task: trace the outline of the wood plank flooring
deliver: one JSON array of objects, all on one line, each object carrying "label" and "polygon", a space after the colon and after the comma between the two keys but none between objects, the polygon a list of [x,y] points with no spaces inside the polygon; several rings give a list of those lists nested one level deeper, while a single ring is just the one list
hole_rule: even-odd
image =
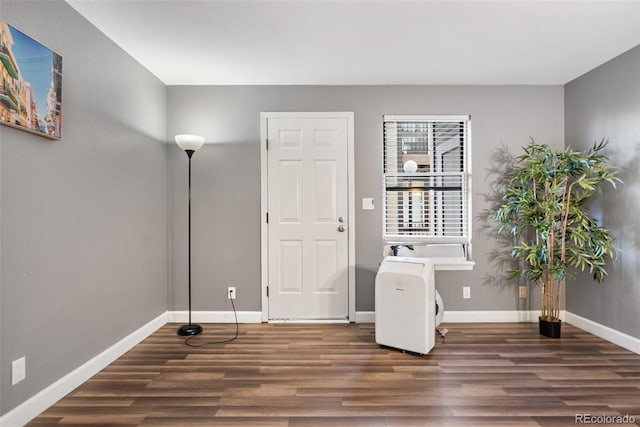
[{"label": "wood plank flooring", "polygon": [[[381,426],[574,426],[576,413],[603,416],[630,415],[640,424],[640,356],[564,323],[561,340],[538,336],[537,324],[506,324],[447,324],[449,331],[445,339],[437,338],[434,350],[424,357],[375,345],[373,324],[328,325],[256,324],[241,325],[238,339],[231,343],[194,348],[183,345],[184,338],[176,335],[177,323],[165,326],[31,422],[31,426],[65,425],[118,426]],[[205,324],[203,335],[194,339],[194,343],[233,337],[234,325]]]}]

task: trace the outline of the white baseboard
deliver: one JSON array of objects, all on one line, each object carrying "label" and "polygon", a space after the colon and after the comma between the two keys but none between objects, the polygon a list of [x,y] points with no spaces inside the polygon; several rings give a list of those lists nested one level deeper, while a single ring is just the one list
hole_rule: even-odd
[{"label": "white baseboard", "polygon": [[346,319],[275,319],[273,320],[269,320],[268,323],[273,324],[346,324],[351,323]]},{"label": "white baseboard", "polygon": [[[456,323],[491,322],[537,322],[540,313],[538,310],[522,311],[515,310],[505,311],[449,311],[445,310],[443,320],[443,322]],[[375,311],[364,311],[360,312],[356,312],[356,323],[375,323]],[[565,313],[562,310],[559,317],[564,320]]]},{"label": "white baseboard", "polygon": [[567,311],[566,316],[566,321],[571,324],[579,328],[622,347],[635,353],[640,354],[640,339],[634,337],[593,321]]},{"label": "white baseboard", "polygon": [[15,427],[24,425],[83,383],[96,374],[167,323],[167,311],[130,334],[82,365],[39,392],[4,415],[0,419],[0,426],[7,427]]},{"label": "white baseboard", "polygon": [[375,323],[375,311],[356,311],[355,320],[356,323]]},{"label": "white baseboard", "polygon": [[[234,311],[192,311],[192,322],[197,323],[235,323]],[[238,323],[262,323],[262,315],[261,311],[237,311]],[[168,322],[188,322],[188,311],[168,311]]]},{"label": "white baseboard", "polygon": [[[540,310],[518,310],[484,311],[451,311],[445,309],[444,313],[443,322],[454,323],[492,322],[537,322],[540,315]],[[560,310],[560,319],[565,321],[565,310]]]}]

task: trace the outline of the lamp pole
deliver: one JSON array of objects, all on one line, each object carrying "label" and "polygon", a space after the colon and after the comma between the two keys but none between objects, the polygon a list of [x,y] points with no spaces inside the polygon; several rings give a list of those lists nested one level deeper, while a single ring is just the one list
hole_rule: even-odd
[{"label": "lamp pole", "polygon": [[192,323],[191,290],[191,203],[191,159],[195,151],[201,147],[203,143],[203,138],[192,135],[176,135],[176,141],[180,147],[184,150],[188,157],[188,324],[182,326],[178,329],[177,334],[185,336],[190,335],[196,335],[202,332],[202,328],[200,325]]}]

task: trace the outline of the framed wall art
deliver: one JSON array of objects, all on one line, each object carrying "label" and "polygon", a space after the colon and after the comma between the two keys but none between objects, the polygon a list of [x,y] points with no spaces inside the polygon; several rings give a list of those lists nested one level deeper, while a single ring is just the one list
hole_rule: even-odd
[{"label": "framed wall art", "polygon": [[0,20],[0,73],[1,77],[0,94],[0,124],[17,128],[53,139],[61,139],[62,121],[62,57],[4,21]]}]

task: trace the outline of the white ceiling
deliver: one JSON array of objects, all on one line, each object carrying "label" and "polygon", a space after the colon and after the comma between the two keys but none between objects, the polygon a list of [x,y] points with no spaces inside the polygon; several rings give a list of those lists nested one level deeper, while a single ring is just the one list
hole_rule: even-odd
[{"label": "white ceiling", "polygon": [[173,0],[67,0],[68,3],[167,85],[237,85],[306,84],[310,85],[415,84],[564,84],[640,43],[640,0],[628,1],[498,1],[288,0],[185,1]]}]

